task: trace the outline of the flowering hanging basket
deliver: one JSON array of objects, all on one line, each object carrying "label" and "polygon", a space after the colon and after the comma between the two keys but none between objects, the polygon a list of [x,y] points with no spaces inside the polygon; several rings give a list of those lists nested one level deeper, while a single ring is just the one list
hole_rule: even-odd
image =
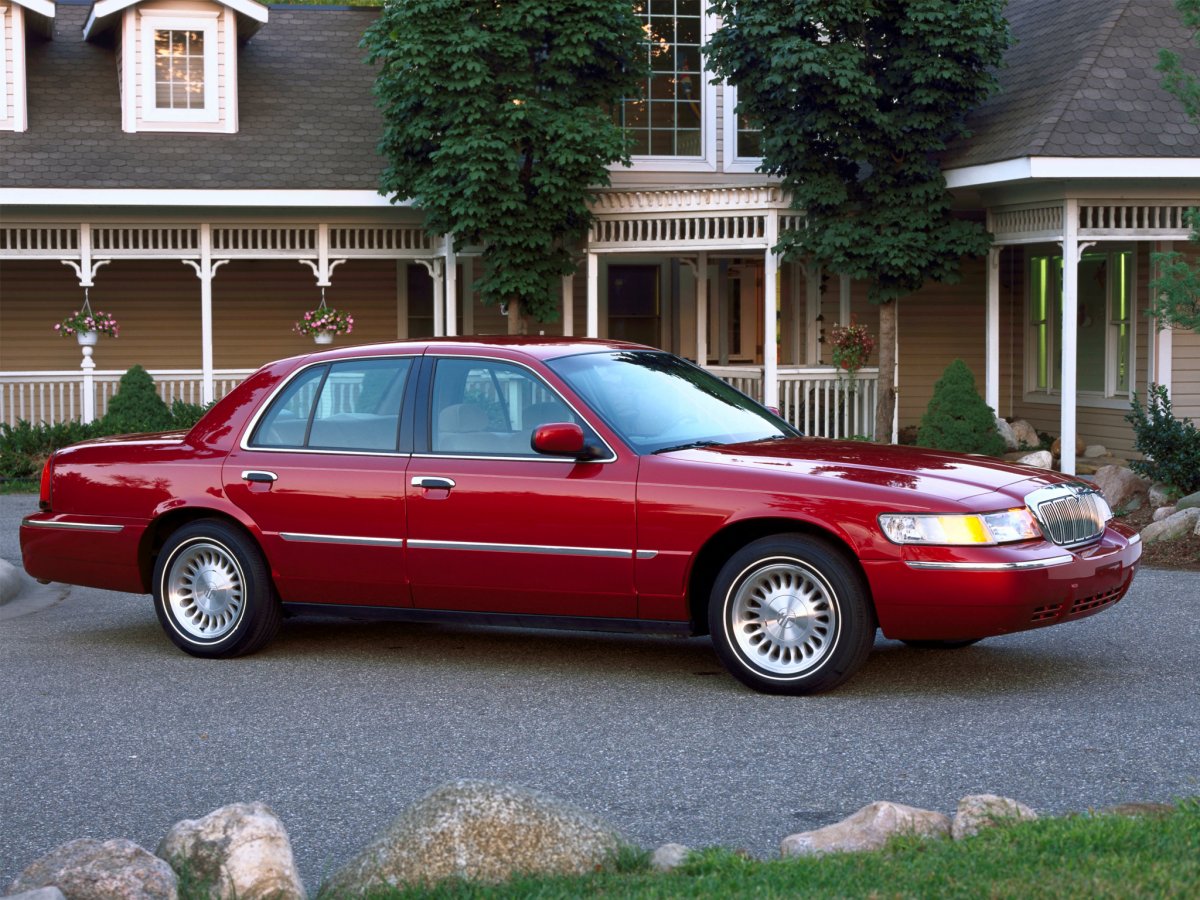
[{"label": "flowering hanging basket", "polygon": [[75,336],[81,344],[90,345],[95,344],[98,335],[106,335],[114,338],[118,337],[119,331],[118,323],[112,314],[101,311],[92,312],[86,308],[82,311],[76,311],[53,326],[53,330],[62,337]]},{"label": "flowering hanging basket", "polygon": [[875,341],[870,335],[866,327],[856,324],[852,321],[848,326],[836,325],[832,330],[833,366],[852,374],[865,365],[875,347]]},{"label": "flowering hanging basket", "polygon": [[293,330],[300,334],[313,337],[317,344],[329,344],[334,336],[353,333],[354,317],[348,312],[324,306],[304,312],[302,320],[296,322]]}]

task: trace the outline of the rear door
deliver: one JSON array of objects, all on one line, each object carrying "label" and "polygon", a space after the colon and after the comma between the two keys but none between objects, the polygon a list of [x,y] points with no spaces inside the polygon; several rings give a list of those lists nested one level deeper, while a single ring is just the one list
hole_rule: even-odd
[{"label": "rear door", "polygon": [[248,514],[262,531],[262,543],[283,601],[287,602],[410,606],[406,577],[405,548],[404,477],[411,451],[404,424],[406,397],[411,392],[416,353],[318,363],[300,371],[280,390],[254,422],[237,449],[227,457],[223,470],[224,488],[230,499]]}]

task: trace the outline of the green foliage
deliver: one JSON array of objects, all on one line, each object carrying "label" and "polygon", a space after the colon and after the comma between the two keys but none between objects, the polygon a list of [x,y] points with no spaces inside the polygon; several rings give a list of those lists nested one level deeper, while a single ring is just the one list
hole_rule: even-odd
[{"label": "green foliage", "polygon": [[151,376],[139,365],[134,365],[121,378],[116,392],[109,402],[108,409],[102,420],[102,427],[105,433],[116,434],[149,431],[161,431],[169,429],[173,424],[170,410],[158,394]]},{"label": "green foliage", "polygon": [[871,280],[871,298],[885,303],[918,290],[926,280],[957,281],[961,257],[985,254],[991,240],[980,223],[955,218],[937,157],[953,139],[965,133],[964,116],[987,97],[1009,38],[1002,0],[781,0],[754,3],[718,0],[712,6],[725,25],[710,41],[708,66],[738,86],[738,111],[763,125],[763,170],[782,179],[802,223],[799,229],[781,234],[778,249],[789,258],[811,258],[833,272]]},{"label": "green foliage", "polygon": [[1135,448],[1143,455],[1143,459],[1130,462],[1130,468],[1153,481],[1168,484],[1184,495],[1200,490],[1200,431],[1190,419],[1179,419],[1174,416],[1170,398],[1165,385],[1151,384],[1144,407],[1135,396],[1131,402],[1131,412],[1124,417],[1132,424],[1135,436]]},{"label": "green foliage", "polygon": [[1128,817],[1113,815],[1080,815],[998,826],[961,841],[896,838],[883,851],[760,861],[723,848],[693,852],[681,868],[671,873],[603,871],[576,877],[518,876],[498,886],[455,879],[426,886],[370,892],[370,898],[542,898],[612,897],[629,898],[782,898],[787,897],[892,898],[1021,898],[1183,898],[1195,895],[1200,881],[1200,803],[1188,799],[1161,817]]},{"label": "green foliage", "polygon": [[[1182,102],[1187,117],[1200,123],[1200,79],[1196,74],[1185,69],[1178,54],[1164,49],[1159,51],[1159,61],[1155,69],[1163,74],[1162,87]],[[1200,0],[1176,0],[1175,5],[1183,25],[1190,31],[1194,42],[1200,45]]]},{"label": "green foliage", "polygon": [[39,477],[46,458],[57,449],[94,437],[99,433],[95,423],[87,425],[77,422],[33,425],[26,420],[19,420],[15,426],[0,422],[0,478],[34,479]]},{"label": "green foliage", "polygon": [[456,248],[482,247],[485,275],[474,284],[485,304],[515,299],[540,322],[557,318],[560,277],[573,271],[572,250],[585,237],[590,215],[586,206],[596,187],[608,184],[608,164],[628,161],[625,138],[607,111],[639,88],[645,36],[628,0],[533,0],[503,4],[485,0],[408,0],[389,4],[363,37],[369,61],[380,66],[374,91],[387,123],[379,148],[387,162],[380,191],[398,201],[411,199],[424,211],[429,232],[454,234]]},{"label": "green foliage", "polygon": [[919,427],[917,441],[920,445],[953,451],[999,455],[1005,450],[1004,442],[997,430],[994,412],[984,401],[977,391],[972,373],[961,359],[956,359],[948,366],[934,388],[932,397]]}]

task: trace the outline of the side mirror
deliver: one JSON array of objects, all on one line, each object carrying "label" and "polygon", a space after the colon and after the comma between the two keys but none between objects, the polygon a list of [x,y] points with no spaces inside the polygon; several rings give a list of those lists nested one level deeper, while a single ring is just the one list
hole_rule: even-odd
[{"label": "side mirror", "polygon": [[531,448],[539,454],[575,458],[579,458],[585,455],[585,440],[583,431],[579,425],[572,423],[552,423],[537,427],[533,432],[531,438]]}]

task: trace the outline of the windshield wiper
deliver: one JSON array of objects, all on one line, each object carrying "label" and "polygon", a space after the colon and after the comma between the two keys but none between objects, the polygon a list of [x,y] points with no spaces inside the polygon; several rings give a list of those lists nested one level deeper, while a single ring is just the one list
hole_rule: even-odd
[{"label": "windshield wiper", "polygon": [[712,440],[698,440],[678,445],[670,446],[658,449],[651,452],[655,455],[663,453],[683,450],[703,448],[721,445],[721,442]]}]

